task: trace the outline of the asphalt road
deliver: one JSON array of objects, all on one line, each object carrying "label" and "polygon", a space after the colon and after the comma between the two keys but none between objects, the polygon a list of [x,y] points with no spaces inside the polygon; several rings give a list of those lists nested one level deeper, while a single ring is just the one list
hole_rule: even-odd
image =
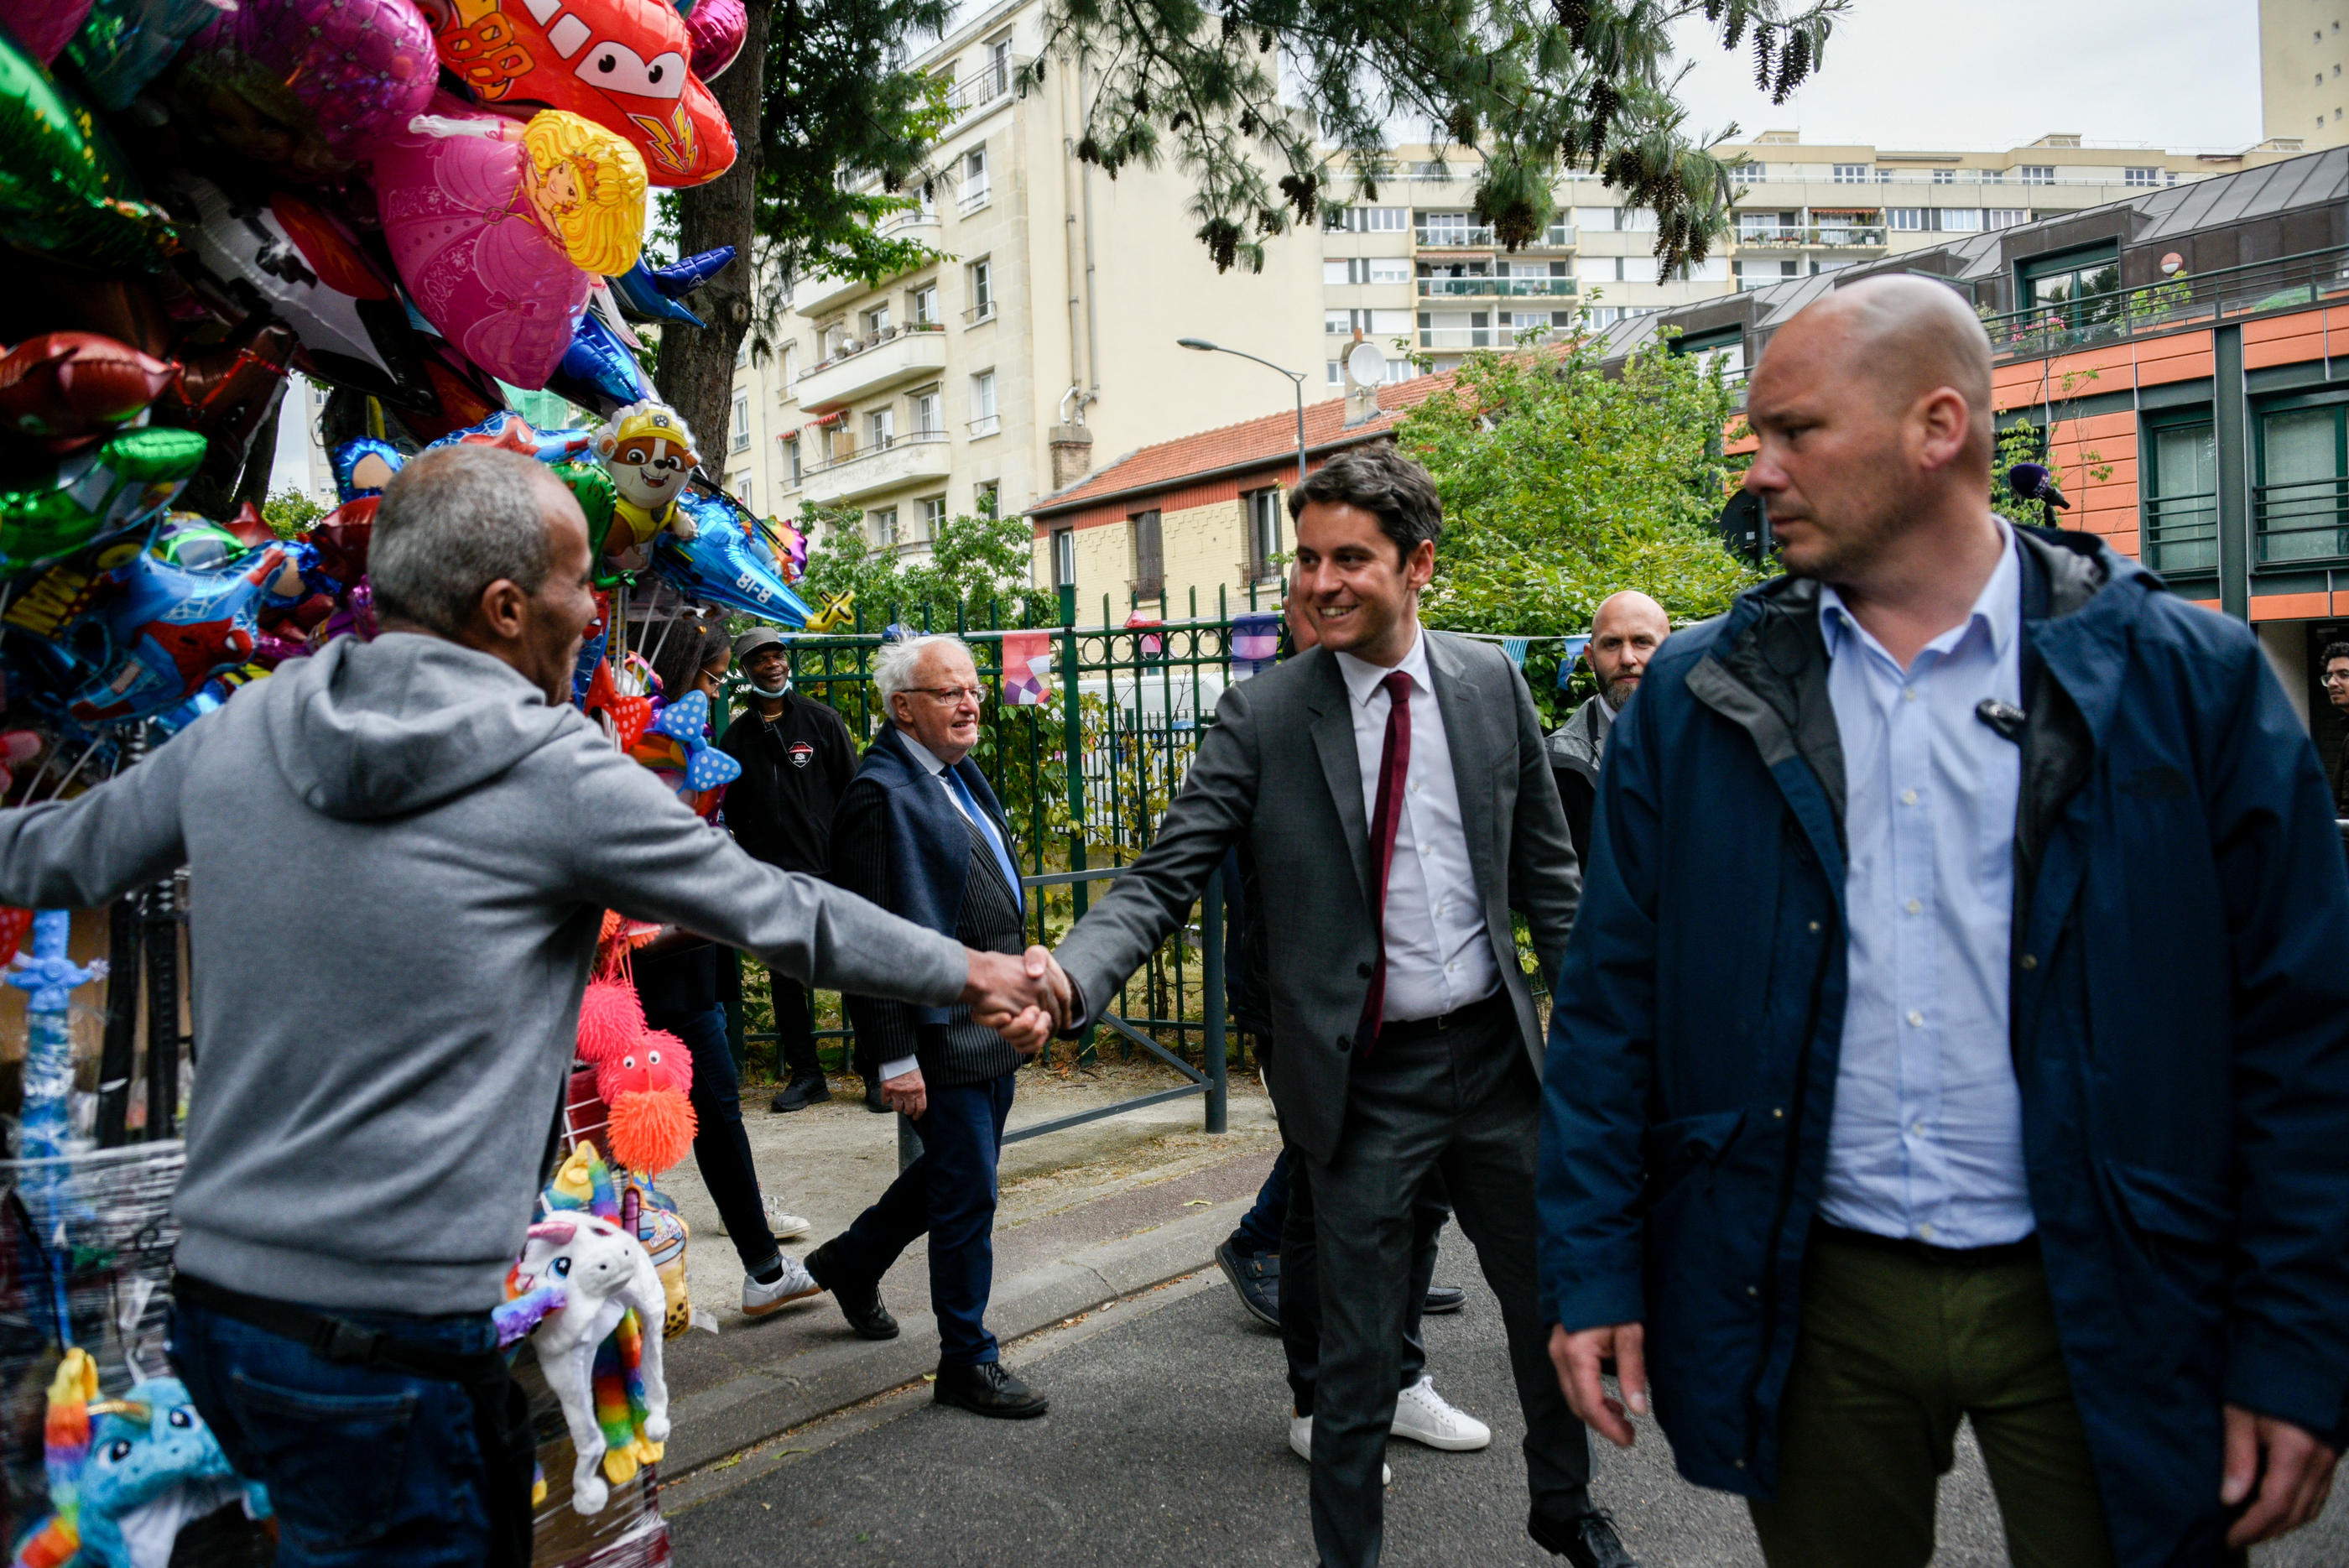
[{"label": "asphalt road", "polygon": [[[1306,1507],[1307,1469],[1286,1447],[1287,1395],[1278,1341],[1244,1314],[1213,1270],[1017,1345],[1008,1359],[1054,1403],[1046,1418],[997,1423],[933,1406],[925,1388],[902,1392],[779,1439],[726,1471],[705,1471],[666,1491],[677,1561],[687,1568],[786,1568],[792,1564],[997,1565],[1309,1565],[1313,1559]],[[1444,1454],[1397,1439],[1387,1505],[1387,1561],[1401,1567],[1528,1568],[1555,1563],[1524,1534],[1527,1491],[1497,1307],[1466,1262],[1473,1254],[1452,1231],[1440,1276],[1471,1287],[1461,1315],[1429,1320],[1430,1369],[1445,1397],[1494,1427],[1495,1442],[1478,1454]],[[1601,1445],[1595,1492],[1646,1568],[1748,1568],[1760,1563],[1742,1503],[1679,1480],[1660,1432],[1649,1424],[1628,1455]],[[2002,1568],[2007,1562],[1989,1488],[1971,1444],[1961,1440],[1960,1465],[1942,1488],[1938,1568]],[[2349,1562],[2349,1510],[2337,1495],[2323,1519],[2281,1547],[2256,1554],[2258,1568],[2336,1568]]]}]

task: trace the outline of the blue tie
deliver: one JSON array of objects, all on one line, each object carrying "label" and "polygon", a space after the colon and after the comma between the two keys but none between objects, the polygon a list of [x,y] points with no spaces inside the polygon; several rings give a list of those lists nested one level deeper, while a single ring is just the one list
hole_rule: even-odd
[{"label": "blue tie", "polygon": [[987,814],[983,811],[954,766],[943,769],[943,776],[965,806],[970,820],[991,848],[1014,898],[1016,907],[1024,916],[1024,901],[1019,872],[1006,847]]}]

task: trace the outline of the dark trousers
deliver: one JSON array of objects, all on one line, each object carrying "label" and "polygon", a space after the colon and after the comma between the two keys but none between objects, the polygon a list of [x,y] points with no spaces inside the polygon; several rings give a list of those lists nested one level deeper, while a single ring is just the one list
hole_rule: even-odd
[{"label": "dark trousers", "polygon": [[1014,1073],[972,1084],[929,1089],[925,1115],[914,1121],[924,1151],[833,1244],[830,1267],[851,1279],[877,1282],[911,1241],[927,1233],[932,1306],[939,1326],[941,1365],[961,1366],[998,1360],[998,1343],[983,1324],[992,1274],[991,1230],[997,1199],[998,1165],[1003,1127],[1014,1097]]},{"label": "dark trousers", "polygon": [[807,986],[779,972],[771,971],[771,994],[778,1035],[776,1075],[786,1083],[823,1075],[815,1037],[812,998]]},{"label": "dark trousers", "polygon": [[1340,1145],[1330,1161],[1307,1160],[1315,1212],[1322,1327],[1309,1496],[1315,1541],[1325,1568],[1375,1568],[1382,1540],[1381,1461],[1396,1402],[1402,1333],[1413,1292],[1423,1298],[1426,1276],[1418,1270],[1418,1203],[1429,1175],[1440,1170],[1461,1225],[1502,1308],[1512,1366],[1528,1431],[1524,1442],[1533,1509],[1547,1517],[1568,1518],[1587,1511],[1590,1460],[1587,1434],[1567,1405],[1548,1357],[1537,1287],[1535,1191],[1540,1096],[1506,993],[1455,1017],[1452,1027],[1391,1025],[1352,1064]]},{"label": "dark trousers", "polygon": [[[288,1568],[480,1568],[490,1548],[487,1475],[471,1396],[462,1385],[357,1365],[333,1365],[295,1340],[181,1301],[171,1309],[170,1350],[174,1368],[239,1476],[265,1485],[280,1532],[274,1562]],[[436,1318],[346,1311],[336,1315],[408,1341],[460,1354],[479,1354],[495,1347],[495,1331],[487,1314]]]},{"label": "dark trousers", "polygon": [[[1314,1414],[1322,1339],[1319,1261],[1309,1162],[1299,1157],[1290,1176],[1285,1224],[1281,1232],[1280,1316],[1282,1336],[1295,1412],[1302,1417]],[[1431,1170],[1413,1206],[1411,1293],[1406,1297],[1397,1387],[1414,1386],[1423,1373],[1426,1357],[1422,1333],[1423,1311],[1438,1253],[1438,1238],[1451,1213],[1439,1172]]]},{"label": "dark trousers", "polygon": [[[2033,1248],[1942,1256],[1821,1226],[1814,1230],[1806,1259],[1800,1330],[1781,1413],[1782,1451],[1775,1499],[1749,1503],[1766,1563],[1792,1568],[1923,1568],[1934,1556],[1938,1480],[1952,1468],[1958,1424],[1971,1421],[2000,1508],[2011,1559],[2017,1568],[2108,1568],[2113,1561],[2087,1441],[2068,1380],[2044,1274]],[[2218,1561],[2182,1548],[2180,1560]]]},{"label": "dark trousers", "polygon": [[740,1116],[738,1081],[729,1043],[726,1013],[718,1007],[681,1018],[658,1016],[648,1006],[647,1017],[653,1027],[673,1031],[687,1043],[694,1067],[689,1098],[698,1119],[694,1151],[698,1167],[746,1272],[754,1272],[775,1261],[780,1249],[766,1219],[751,1152]]}]

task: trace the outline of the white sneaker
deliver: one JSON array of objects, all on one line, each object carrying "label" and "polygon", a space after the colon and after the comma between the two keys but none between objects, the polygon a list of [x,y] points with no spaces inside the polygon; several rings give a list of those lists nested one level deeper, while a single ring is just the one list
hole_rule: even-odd
[{"label": "white sneaker", "polygon": [[790,1303],[821,1293],[823,1290],[800,1262],[787,1254],[781,1254],[781,1273],[772,1283],[762,1283],[746,1274],[742,1290],[741,1309],[745,1315],[755,1318],[770,1314]]},{"label": "white sneaker", "polygon": [[[1292,1416],[1289,1423],[1288,1438],[1290,1448],[1300,1458],[1310,1463],[1312,1417],[1309,1416]],[[1391,1485],[1392,1479],[1391,1467],[1381,1462],[1381,1478],[1383,1485]]]},{"label": "white sneaker", "polygon": [[1433,1387],[1432,1378],[1423,1375],[1418,1383],[1400,1393],[1390,1432],[1445,1451],[1474,1451],[1486,1447],[1492,1438],[1488,1426],[1450,1406]]},{"label": "white sneaker", "polygon": [[777,1198],[767,1197],[762,1199],[762,1206],[771,1234],[779,1241],[802,1238],[812,1233],[812,1222],[805,1218],[783,1211]]}]

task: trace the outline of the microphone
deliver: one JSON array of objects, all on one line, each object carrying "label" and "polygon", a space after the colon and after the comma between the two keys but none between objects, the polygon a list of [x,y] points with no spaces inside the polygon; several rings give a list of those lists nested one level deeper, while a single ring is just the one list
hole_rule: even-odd
[{"label": "microphone", "polygon": [[2027,720],[2027,715],[2023,710],[1995,698],[1987,698],[1979,702],[1974,711],[1977,720],[2011,742],[2019,743]]},{"label": "microphone", "polygon": [[2021,500],[2038,501],[2060,509],[2068,509],[2070,504],[2054,483],[2051,471],[2044,465],[2035,462],[2023,462],[2013,465],[2008,472],[2008,483],[2013,493]]}]

